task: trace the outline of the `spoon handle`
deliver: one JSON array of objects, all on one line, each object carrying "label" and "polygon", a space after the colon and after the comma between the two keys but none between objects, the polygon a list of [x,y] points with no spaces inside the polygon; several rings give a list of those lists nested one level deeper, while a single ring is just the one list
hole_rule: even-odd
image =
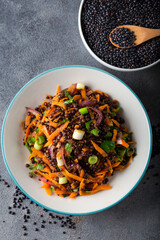
[{"label": "spoon handle", "polygon": [[160,29],[146,29],[146,37],[145,35],[146,40],[147,40],[160,36]]}]

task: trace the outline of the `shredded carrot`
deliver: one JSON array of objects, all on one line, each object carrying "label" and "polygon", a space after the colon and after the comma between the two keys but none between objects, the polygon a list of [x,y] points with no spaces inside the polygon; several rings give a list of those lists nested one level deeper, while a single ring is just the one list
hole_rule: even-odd
[{"label": "shredded carrot", "polygon": [[112,120],[107,117],[106,116],[106,121],[108,125],[108,126],[112,126],[113,125]]},{"label": "shredded carrot", "polygon": [[55,105],[62,107],[64,110],[66,108],[63,102],[52,101],[52,105],[54,106]]},{"label": "shredded carrot", "polygon": [[47,187],[46,189],[45,187],[45,190],[47,194],[48,195],[52,195],[52,190],[51,189]]},{"label": "shredded carrot", "polygon": [[78,193],[74,192],[69,195],[69,200],[70,198],[74,198],[78,195],[76,194]]},{"label": "shredded carrot", "polygon": [[89,148],[82,148],[82,149],[85,153],[88,149]]},{"label": "shredded carrot", "polygon": [[[52,141],[55,137],[59,135],[60,131],[61,133],[66,127],[67,129],[67,127],[69,123],[70,122],[65,122],[65,123],[55,130],[48,138],[49,141]],[[48,146],[48,145],[47,144],[47,146]]]},{"label": "shredded carrot", "polygon": [[85,89],[81,89],[81,94],[83,99],[86,100],[86,90]]},{"label": "shredded carrot", "polygon": [[98,93],[96,96],[97,102],[101,101],[100,100],[100,95]]},{"label": "shredded carrot", "polygon": [[79,190],[79,194],[82,195],[83,194],[82,189],[84,188],[85,184],[84,183],[84,179],[82,179],[80,183]]},{"label": "shredded carrot", "polygon": [[127,133],[128,133],[128,129],[127,128],[123,128],[123,131]]},{"label": "shredded carrot", "polygon": [[117,130],[115,129],[114,128],[113,133],[112,141],[116,141],[117,134]]},{"label": "shredded carrot", "polygon": [[58,94],[61,90],[61,88],[59,84],[57,87],[57,92]]},{"label": "shredded carrot", "polygon": [[112,122],[117,126],[120,127],[120,125],[116,120],[112,119],[111,118]]},{"label": "shredded carrot", "polygon": [[42,183],[44,184],[40,187],[43,188],[49,188],[50,186],[50,185],[46,183]]},{"label": "shredded carrot", "polygon": [[39,125],[39,130],[40,128],[41,132],[43,132],[46,137],[47,137],[48,139],[49,135],[48,131],[45,125]]},{"label": "shredded carrot", "polygon": [[115,163],[111,166],[114,168],[120,165],[121,162],[116,162],[118,163]]},{"label": "shredded carrot", "polygon": [[96,150],[104,157],[107,157],[107,155],[105,151],[99,147],[96,143],[91,140],[91,142]]},{"label": "shredded carrot", "polygon": [[67,90],[68,92],[72,92],[75,88],[75,84],[72,84]]},{"label": "shredded carrot", "polygon": [[94,183],[92,188],[93,190],[99,185],[97,183]]},{"label": "shredded carrot", "polygon": [[99,109],[100,110],[102,111],[103,110],[106,108],[107,108],[107,112],[110,113],[110,108],[108,104],[107,104],[100,106]]},{"label": "shredded carrot", "polygon": [[30,123],[31,119],[31,115],[27,115],[25,120],[25,124],[27,127]]},{"label": "shredded carrot", "polygon": [[25,143],[27,139],[30,131],[30,128],[33,124],[34,126],[34,121],[32,121],[27,128],[26,131],[24,141]]},{"label": "shredded carrot", "polygon": [[78,129],[79,127],[79,125],[75,125],[75,128]]},{"label": "shredded carrot", "polygon": [[121,145],[127,148],[129,147],[129,144],[127,143],[122,139],[122,144]]},{"label": "shredded carrot", "polygon": [[82,169],[80,173],[80,177],[83,178],[84,174],[84,170]]},{"label": "shredded carrot", "polygon": [[83,178],[76,175],[69,173],[65,168],[65,172],[67,176],[81,182],[83,179]]},{"label": "shredded carrot", "polygon": [[81,97],[80,95],[76,95],[73,97],[74,101],[78,101]]}]

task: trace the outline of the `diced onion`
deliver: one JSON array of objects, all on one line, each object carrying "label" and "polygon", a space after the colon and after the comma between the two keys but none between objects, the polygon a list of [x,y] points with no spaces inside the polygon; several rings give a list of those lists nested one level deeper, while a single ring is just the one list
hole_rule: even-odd
[{"label": "diced onion", "polygon": [[117,144],[122,144],[122,139],[120,138],[117,139]]},{"label": "diced onion", "polygon": [[76,88],[79,89],[85,89],[85,85],[82,83],[77,83],[77,84]]},{"label": "diced onion", "polygon": [[81,130],[75,129],[73,133],[72,138],[76,140],[82,140],[85,133],[86,132]]},{"label": "diced onion", "polygon": [[57,163],[58,167],[60,167],[64,165],[63,162],[61,158],[57,157]]},{"label": "diced onion", "polygon": [[66,184],[68,181],[66,177],[60,177],[59,180],[59,184]]}]

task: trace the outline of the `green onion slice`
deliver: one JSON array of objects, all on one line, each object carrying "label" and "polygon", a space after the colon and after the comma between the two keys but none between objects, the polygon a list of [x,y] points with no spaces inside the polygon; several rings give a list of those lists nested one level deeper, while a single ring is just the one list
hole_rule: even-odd
[{"label": "green onion slice", "polygon": [[37,140],[39,145],[43,144],[45,142],[45,138],[44,135],[40,135]]},{"label": "green onion slice", "polygon": [[37,140],[34,144],[34,148],[37,150],[41,150],[43,148],[43,144],[39,144]]},{"label": "green onion slice", "polygon": [[88,110],[85,106],[84,108],[80,108],[79,111],[82,115],[89,113],[88,112]]},{"label": "green onion slice", "polygon": [[92,157],[91,155],[88,159],[89,164],[91,164],[92,165],[97,163],[98,159],[98,157],[94,155]]}]

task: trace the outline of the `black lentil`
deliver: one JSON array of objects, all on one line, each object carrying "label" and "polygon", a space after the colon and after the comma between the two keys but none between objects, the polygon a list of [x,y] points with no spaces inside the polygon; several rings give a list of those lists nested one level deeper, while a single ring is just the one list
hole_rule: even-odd
[{"label": "black lentil", "polygon": [[96,55],[105,62],[120,68],[126,68],[131,69],[146,66],[160,59],[160,37],[155,38],[135,47],[127,49],[120,49],[113,46],[109,40],[109,35],[112,30],[116,27],[122,25],[135,25],[150,28],[160,28],[160,19],[159,17],[160,1],[150,0],[138,1],[140,0],[123,0],[119,1],[115,0],[85,0],[83,6],[81,18],[82,26],[82,30],[85,38],[89,46]]},{"label": "black lentil", "polygon": [[121,27],[123,28],[116,28],[110,35],[110,37],[113,43],[117,44],[120,47],[131,47],[135,46],[135,43],[136,37],[133,31],[131,31],[127,28]]}]

